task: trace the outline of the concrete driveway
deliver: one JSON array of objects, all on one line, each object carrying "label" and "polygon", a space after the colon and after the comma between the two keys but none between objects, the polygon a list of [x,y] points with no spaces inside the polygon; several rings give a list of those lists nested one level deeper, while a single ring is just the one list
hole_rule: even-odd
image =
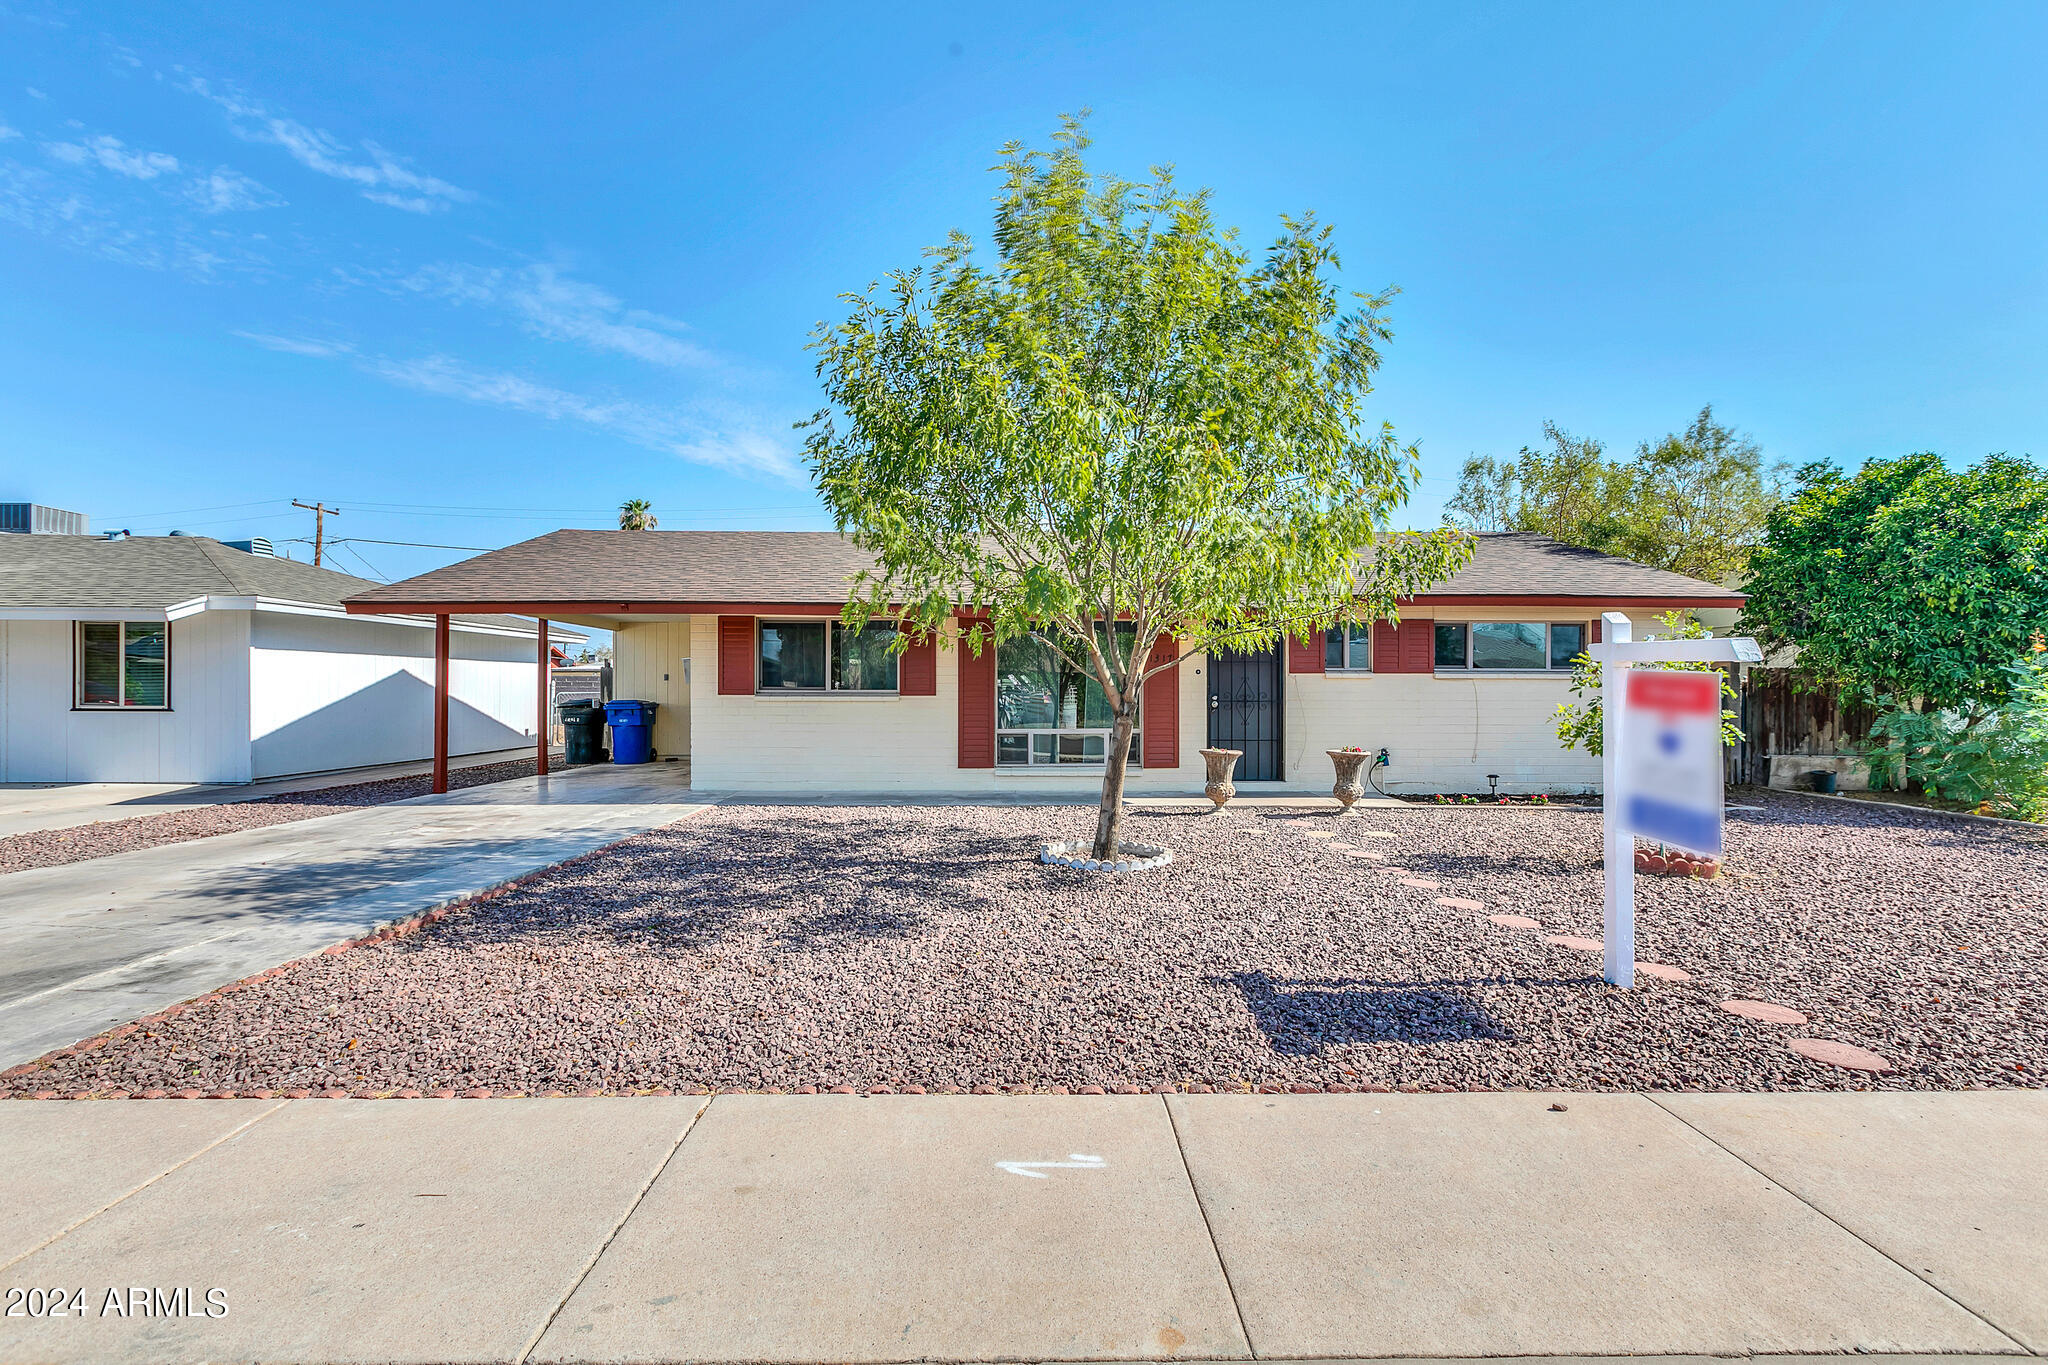
[{"label": "concrete driveway", "polygon": [[5,1067],[287,961],[704,809],[689,789],[686,765],[653,764],[636,767],[598,766],[496,784],[64,865],[0,875],[0,943],[0,1067]]},{"label": "concrete driveway", "polygon": [[[421,774],[431,771],[430,761],[390,764],[323,774],[281,778],[243,784],[165,784],[89,782],[48,783],[0,783],[0,838],[16,835],[147,816]],[[533,749],[524,748],[453,757],[450,768],[458,770],[532,757]]]}]

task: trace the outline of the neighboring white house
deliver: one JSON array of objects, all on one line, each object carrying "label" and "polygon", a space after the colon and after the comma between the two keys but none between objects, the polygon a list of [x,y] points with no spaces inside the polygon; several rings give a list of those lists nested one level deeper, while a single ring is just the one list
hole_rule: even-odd
[{"label": "neighboring white house", "polygon": [[[1098,690],[1026,637],[974,655],[932,640],[889,654],[890,621],[854,633],[835,620],[870,558],[832,533],[562,530],[351,598],[351,612],[508,610],[615,631],[616,696],[658,702],[653,740],[658,756],[690,759],[693,786],[712,791],[1085,794],[1098,786],[1109,729]],[[1570,659],[1597,637],[1603,611],[1628,613],[1641,639],[1667,610],[1690,611],[1711,628],[1730,626],[1745,599],[1737,591],[1531,535],[1482,534],[1465,569],[1400,607],[1399,618],[1245,655],[1186,653],[1164,640],[1160,659],[1181,661],[1146,684],[1129,784],[1133,793],[1200,792],[1204,745],[1243,750],[1236,779],[1251,790],[1328,791],[1333,772],[1324,751],[1354,745],[1390,754],[1374,778],[1395,793],[1587,790],[1600,782],[1600,760],[1559,745],[1555,709],[1569,697]]]},{"label": "neighboring white house", "polygon": [[[410,615],[348,616],[340,601],[377,585],[361,578],[192,536],[107,538],[61,534],[0,534],[0,782],[232,782],[428,758],[432,752],[433,621]],[[537,629],[532,621],[496,614],[457,616],[451,623],[450,751],[470,754],[533,746],[537,716]]]}]

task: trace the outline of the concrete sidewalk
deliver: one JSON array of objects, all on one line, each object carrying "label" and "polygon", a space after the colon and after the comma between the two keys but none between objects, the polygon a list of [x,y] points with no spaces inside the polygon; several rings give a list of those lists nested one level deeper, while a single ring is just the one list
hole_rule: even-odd
[{"label": "concrete sidewalk", "polygon": [[1953,1094],[793,1097],[452,1101],[17,1102],[0,1105],[0,1284],[63,1288],[69,1316],[0,1317],[0,1361],[853,1361],[1918,1353],[2026,1355],[2048,1342],[2048,1093]]},{"label": "concrete sidewalk", "polygon": [[58,866],[0,875],[0,1067],[8,1066],[294,958],[702,810],[680,765],[578,767],[547,778],[526,778]]}]

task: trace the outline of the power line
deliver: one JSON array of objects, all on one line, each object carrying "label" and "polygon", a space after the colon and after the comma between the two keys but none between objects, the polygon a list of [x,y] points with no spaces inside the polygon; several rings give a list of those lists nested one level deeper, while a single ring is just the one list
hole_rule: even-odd
[{"label": "power line", "polygon": [[327,542],[333,545],[350,545],[364,543],[381,545],[473,551],[489,551],[500,547],[471,546],[352,537],[353,538],[337,538]]}]

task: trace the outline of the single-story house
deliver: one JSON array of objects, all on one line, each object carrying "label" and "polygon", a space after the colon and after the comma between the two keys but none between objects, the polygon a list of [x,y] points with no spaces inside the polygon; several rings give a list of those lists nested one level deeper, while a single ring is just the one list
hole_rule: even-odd
[{"label": "single-story house", "polygon": [[[397,613],[349,614],[342,599],[376,586],[368,580],[191,535],[115,538],[70,534],[0,534],[0,782],[231,783],[429,758],[434,750],[435,618]],[[534,745],[540,729],[539,625],[508,614],[458,614],[447,623],[452,658],[447,752],[472,755]]]},{"label": "single-story house", "polygon": [[[854,632],[835,621],[868,557],[834,533],[563,530],[354,596],[347,609],[365,613],[515,612],[615,631],[616,696],[658,702],[653,740],[657,755],[690,758],[693,784],[702,790],[909,793],[1084,792],[1098,785],[1108,731],[1099,693],[1029,638],[979,654],[927,640],[896,657],[885,650],[893,623]],[[1592,789],[1599,782],[1599,760],[1558,745],[1553,713],[1568,694],[1569,659],[1597,637],[1603,611],[1628,613],[1641,639],[1661,612],[1688,608],[1711,628],[1731,625],[1744,599],[1730,589],[1526,534],[1484,534],[1461,572],[1400,607],[1400,618],[1252,654],[1189,655],[1147,684],[1129,789],[1135,793],[1197,793],[1204,782],[1203,746],[1243,749],[1237,780],[1277,791],[1328,790],[1333,773],[1323,751],[1355,744],[1391,754],[1380,780],[1393,792],[1487,791],[1493,774],[1503,791]]]}]

